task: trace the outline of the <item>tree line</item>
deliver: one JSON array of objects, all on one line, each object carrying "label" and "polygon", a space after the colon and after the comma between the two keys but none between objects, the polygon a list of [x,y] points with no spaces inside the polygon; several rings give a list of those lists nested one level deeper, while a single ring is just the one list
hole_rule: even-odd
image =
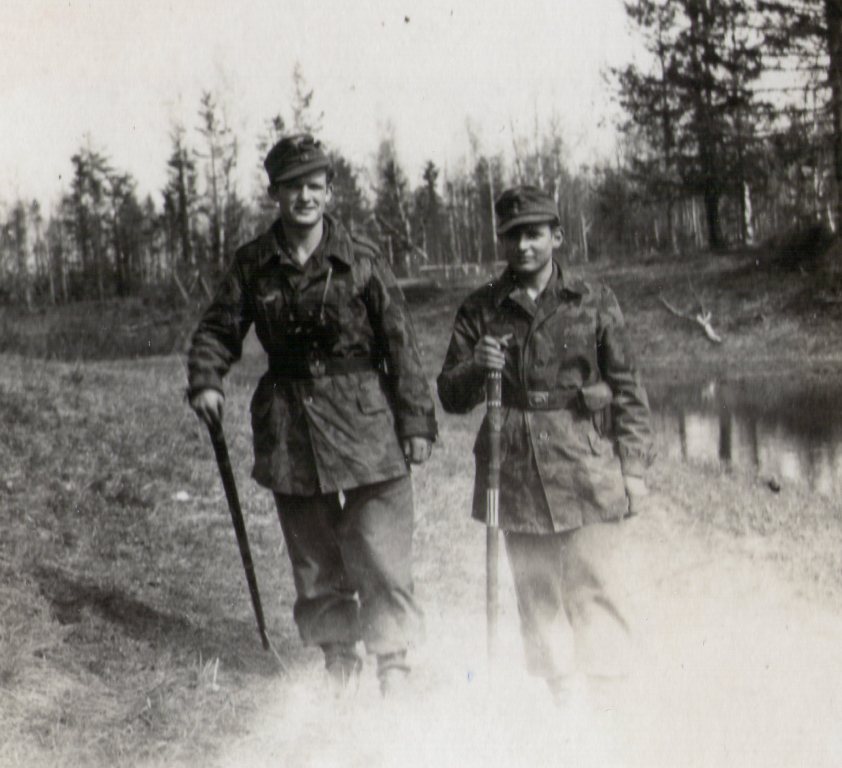
[{"label": "tree line", "polygon": [[[658,250],[674,252],[750,244],[791,228],[819,223],[834,231],[842,217],[842,0],[627,0],[627,20],[645,52],[643,60],[611,71],[606,78],[623,113],[615,157],[592,166],[572,168],[560,124],[554,119],[528,136],[512,135],[509,152],[487,153],[470,124],[466,129],[469,151],[456,167],[441,169],[431,157],[416,180],[406,175],[389,128],[379,138],[372,169],[356,167],[334,151],[334,214],[351,228],[375,240],[400,276],[443,270],[491,268],[497,257],[493,199],[509,183],[530,182],[543,187],[557,199],[571,258],[638,258]],[[200,97],[193,129],[172,125],[165,187],[155,196],[139,197],[136,181],[87,140],[71,158],[72,177],[57,206],[46,215],[38,201],[17,200],[0,208],[0,302],[35,304],[165,293],[188,302],[205,295],[238,246],[267,226],[274,216],[261,168],[254,169],[256,192],[245,196],[237,187],[240,139],[231,128],[225,106],[211,90]],[[261,158],[276,139],[291,131],[321,132],[323,116],[315,110],[313,91],[296,65],[288,114],[268,117],[256,142]]]}]

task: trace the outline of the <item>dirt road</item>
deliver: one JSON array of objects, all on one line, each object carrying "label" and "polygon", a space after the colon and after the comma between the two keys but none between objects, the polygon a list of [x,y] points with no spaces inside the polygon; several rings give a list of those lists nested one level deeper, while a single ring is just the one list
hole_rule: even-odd
[{"label": "dirt road", "polygon": [[524,676],[509,574],[503,564],[502,666],[490,682],[485,672],[482,597],[483,536],[481,528],[458,522],[464,516],[466,488],[451,493],[454,535],[462,541],[444,562],[428,549],[424,513],[444,490],[429,483],[445,469],[434,467],[417,482],[421,502],[419,587],[423,601],[430,593],[447,594],[435,581],[450,579],[452,599],[445,604],[427,604],[428,639],[417,655],[413,698],[387,705],[380,700],[370,664],[355,700],[336,704],[322,698],[318,655],[308,665],[253,692],[263,701],[262,714],[249,733],[231,745],[214,763],[218,768],[240,766],[354,767],[607,765],[630,766],[842,766],[842,615],[805,596],[768,558],[759,556],[760,539],[694,532],[677,500],[655,492],[649,513],[628,526],[629,552],[627,568],[638,617],[638,662],[634,676],[619,693],[615,708],[594,701],[565,713],[552,707],[542,686]]}]

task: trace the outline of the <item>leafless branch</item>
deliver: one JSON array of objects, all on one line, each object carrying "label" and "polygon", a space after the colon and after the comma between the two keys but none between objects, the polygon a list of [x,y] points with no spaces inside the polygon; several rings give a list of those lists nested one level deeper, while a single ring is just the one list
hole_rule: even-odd
[{"label": "leafless branch", "polygon": [[699,312],[694,315],[690,313],[679,310],[661,295],[659,298],[661,302],[671,314],[676,316],[696,323],[701,326],[707,338],[714,343],[722,343],[722,339],[712,326],[712,315],[710,311],[705,310],[697,296],[700,306]]}]

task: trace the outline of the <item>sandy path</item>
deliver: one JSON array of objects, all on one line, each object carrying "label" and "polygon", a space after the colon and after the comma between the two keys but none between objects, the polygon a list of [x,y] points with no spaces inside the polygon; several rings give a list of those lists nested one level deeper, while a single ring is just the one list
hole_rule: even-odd
[{"label": "sandy path", "polygon": [[[615,710],[585,706],[563,713],[551,706],[542,687],[524,676],[510,585],[503,567],[502,657],[508,663],[490,685],[484,673],[484,625],[481,604],[440,606],[440,612],[428,606],[428,639],[417,660],[413,699],[387,705],[379,699],[370,666],[354,701],[336,704],[322,698],[318,658],[307,668],[254,694],[264,699],[263,713],[250,733],[234,744],[214,763],[218,768],[240,766],[294,766],[304,768],[407,766],[515,766],[574,765],[683,766],[842,766],[842,616],[803,598],[767,564],[730,540],[701,540],[672,522],[669,499],[658,499],[658,512],[630,527],[630,583],[636,584],[640,622],[638,670],[619,696]],[[482,562],[481,537],[472,542],[474,562]]]}]

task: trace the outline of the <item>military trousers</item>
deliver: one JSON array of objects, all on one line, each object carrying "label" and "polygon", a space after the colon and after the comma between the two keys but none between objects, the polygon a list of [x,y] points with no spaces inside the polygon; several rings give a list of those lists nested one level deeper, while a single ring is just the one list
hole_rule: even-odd
[{"label": "military trousers", "polygon": [[382,655],[405,651],[423,629],[423,615],[413,596],[412,563],[413,504],[411,478],[407,476],[346,490],[340,495],[335,493],[300,496],[275,494],[277,509],[291,564],[297,596],[294,608],[294,618],[304,644],[349,643],[364,642],[367,652]]},{"label": "military trousers", "polygon": [[549,680],[562,679],[578,674],[601,678],[621,677],[628,672],[631,659],[631,626],[627,586],[623,580],[622,554],[623,522],[590,524],[571,531],[552,534],[529,534],[505,532],[505,546],[514,581],[522,636],[528,672]]}]

